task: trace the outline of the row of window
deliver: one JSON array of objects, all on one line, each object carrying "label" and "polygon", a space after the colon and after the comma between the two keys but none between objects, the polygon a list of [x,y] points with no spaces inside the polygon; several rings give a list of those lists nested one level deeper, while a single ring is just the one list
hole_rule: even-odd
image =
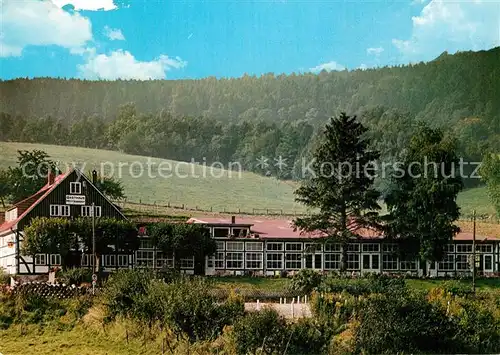
[{"label": "row of window", "polygon": [[[50,205],[50,216],[57,217],[67,217],[71,215],[70,209],[70,205]],[[92,206],[81,206],[81,216],[86,217],[92,217]],[[101,206],[94,206],[95,212],[95,216],[97,217],[101,217]]]}]

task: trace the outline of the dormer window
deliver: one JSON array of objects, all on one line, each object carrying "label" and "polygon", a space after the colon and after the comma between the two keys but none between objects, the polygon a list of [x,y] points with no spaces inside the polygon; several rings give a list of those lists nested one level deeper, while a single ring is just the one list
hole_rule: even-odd
[{"label": "dormer window", "polygon": [[79,182],[71,182],[70,185],[70,194],[81,194],[81,183]]}]

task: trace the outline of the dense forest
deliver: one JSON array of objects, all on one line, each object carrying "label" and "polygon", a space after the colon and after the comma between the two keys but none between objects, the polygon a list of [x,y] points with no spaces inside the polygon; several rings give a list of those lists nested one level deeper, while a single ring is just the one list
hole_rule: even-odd
[{"label": "dense forest", "polygon": [[[382,160],[396,159],[420,120],[441,128],[458,139],[461,156],[470,161],[480,161],[487,151],[500,152],[500,47],[489,51],[443,54],[431,62],[397,67],[312,74],[247,76],[231,79],[131,81],[87,81],[44,78],[34,79],[19,79],[0,82],[0,140],[45,143],[121,150],[130,153],[187,161],[241,162],[246,169],[283,178],[297,178],[302,158],[308,156],[318,131],[330,116],[336,115],[341,111],[358,115],[369,130],[375,147],[382,152]],[[279,171],[273,165],[273,159],[280,156],[286,159],[287,165]],[[269,157],[270,165],[264,169],[256,164],[260,156]]]}]

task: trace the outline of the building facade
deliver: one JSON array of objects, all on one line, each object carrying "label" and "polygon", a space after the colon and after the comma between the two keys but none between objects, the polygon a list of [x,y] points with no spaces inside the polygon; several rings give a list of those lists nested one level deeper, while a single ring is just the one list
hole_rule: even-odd
[{"label": "building facade", "polygon": [[41,188],[37,193],[14,205],[1,216],[0,225],[0,266],[11,274],[40,274],[47,273],[53,267],[61,265],[61,259],[59,254],[38,254],[33,257],[21,255],[20,248],[22,244],[24,228],[29,225],[32,219],[38,217],[91,218],[93,214],[92,204],[94,204],[95,217],[107,217],[121,219],[126,219],[118,207],[102,194],[96,186],[97,173],[93,172],[92,180],[76,169],[72,169],[66,173],[57,176],[49,174],[46,185]]}]

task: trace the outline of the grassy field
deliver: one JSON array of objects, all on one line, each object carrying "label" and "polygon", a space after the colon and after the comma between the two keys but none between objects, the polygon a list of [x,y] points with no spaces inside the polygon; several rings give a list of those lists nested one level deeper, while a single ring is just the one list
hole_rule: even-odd
[{"label": "grassy field", "polygon": [[[305,211],[303,206],[294,202],[293,192],[296,187],[295,183],[285,182],[251,173],[205,168],[198,165],[148,157],[129,155],[114,151],[37,144],[0,142],[0,168],[16,165],[17,150],[26,150],[39,149],[45,151],[64,168],[67,164],[76,165],[86,172],[93,169],[110,173],[123,181],[128,201],[139,202],[162,205],[183,206],[192,210],[211,210],[215,212],[232,211],[258,212],[266,215],[268,211],[276,213],[301,213]],[[494,215],[494,209],[489,200],[485,188],[476,188],[462,192],[459,196],[459,203],[465,216],[470,215],[475,208],[478,214]],[[164,171],[165,177],[160,177],[156,168],[161,163],[171,171]],[[152,167],[148,175],[148,159]],[[113,170],[105,169],[113,164]],[[144,173],[138,178],[142,168]],[[171,209],[162,212],[172,213]],[[160,212],[154,208],[152,212]],[[136,208],[147,209],[141,206]]]},{"label": "grassy field", "polygon": [[[221,277],[216,279],[216,283],[218,287],[228,289],[250,289],[272,291],[282,290],[288,287],[290,283],[290,279],[284,278],[263,278],[241,277]],[[439,287],[443,280],[433,280],[409,279],[405,281],[411,288],[428,290],[435,287]],[[497,279],[478,279],[476,285],[477,289],[481,290],[496,289],[500,289],[500,279],[496,278]],[[461,280],[459,282],[465,285],[471,285],[471,280]]]}]

